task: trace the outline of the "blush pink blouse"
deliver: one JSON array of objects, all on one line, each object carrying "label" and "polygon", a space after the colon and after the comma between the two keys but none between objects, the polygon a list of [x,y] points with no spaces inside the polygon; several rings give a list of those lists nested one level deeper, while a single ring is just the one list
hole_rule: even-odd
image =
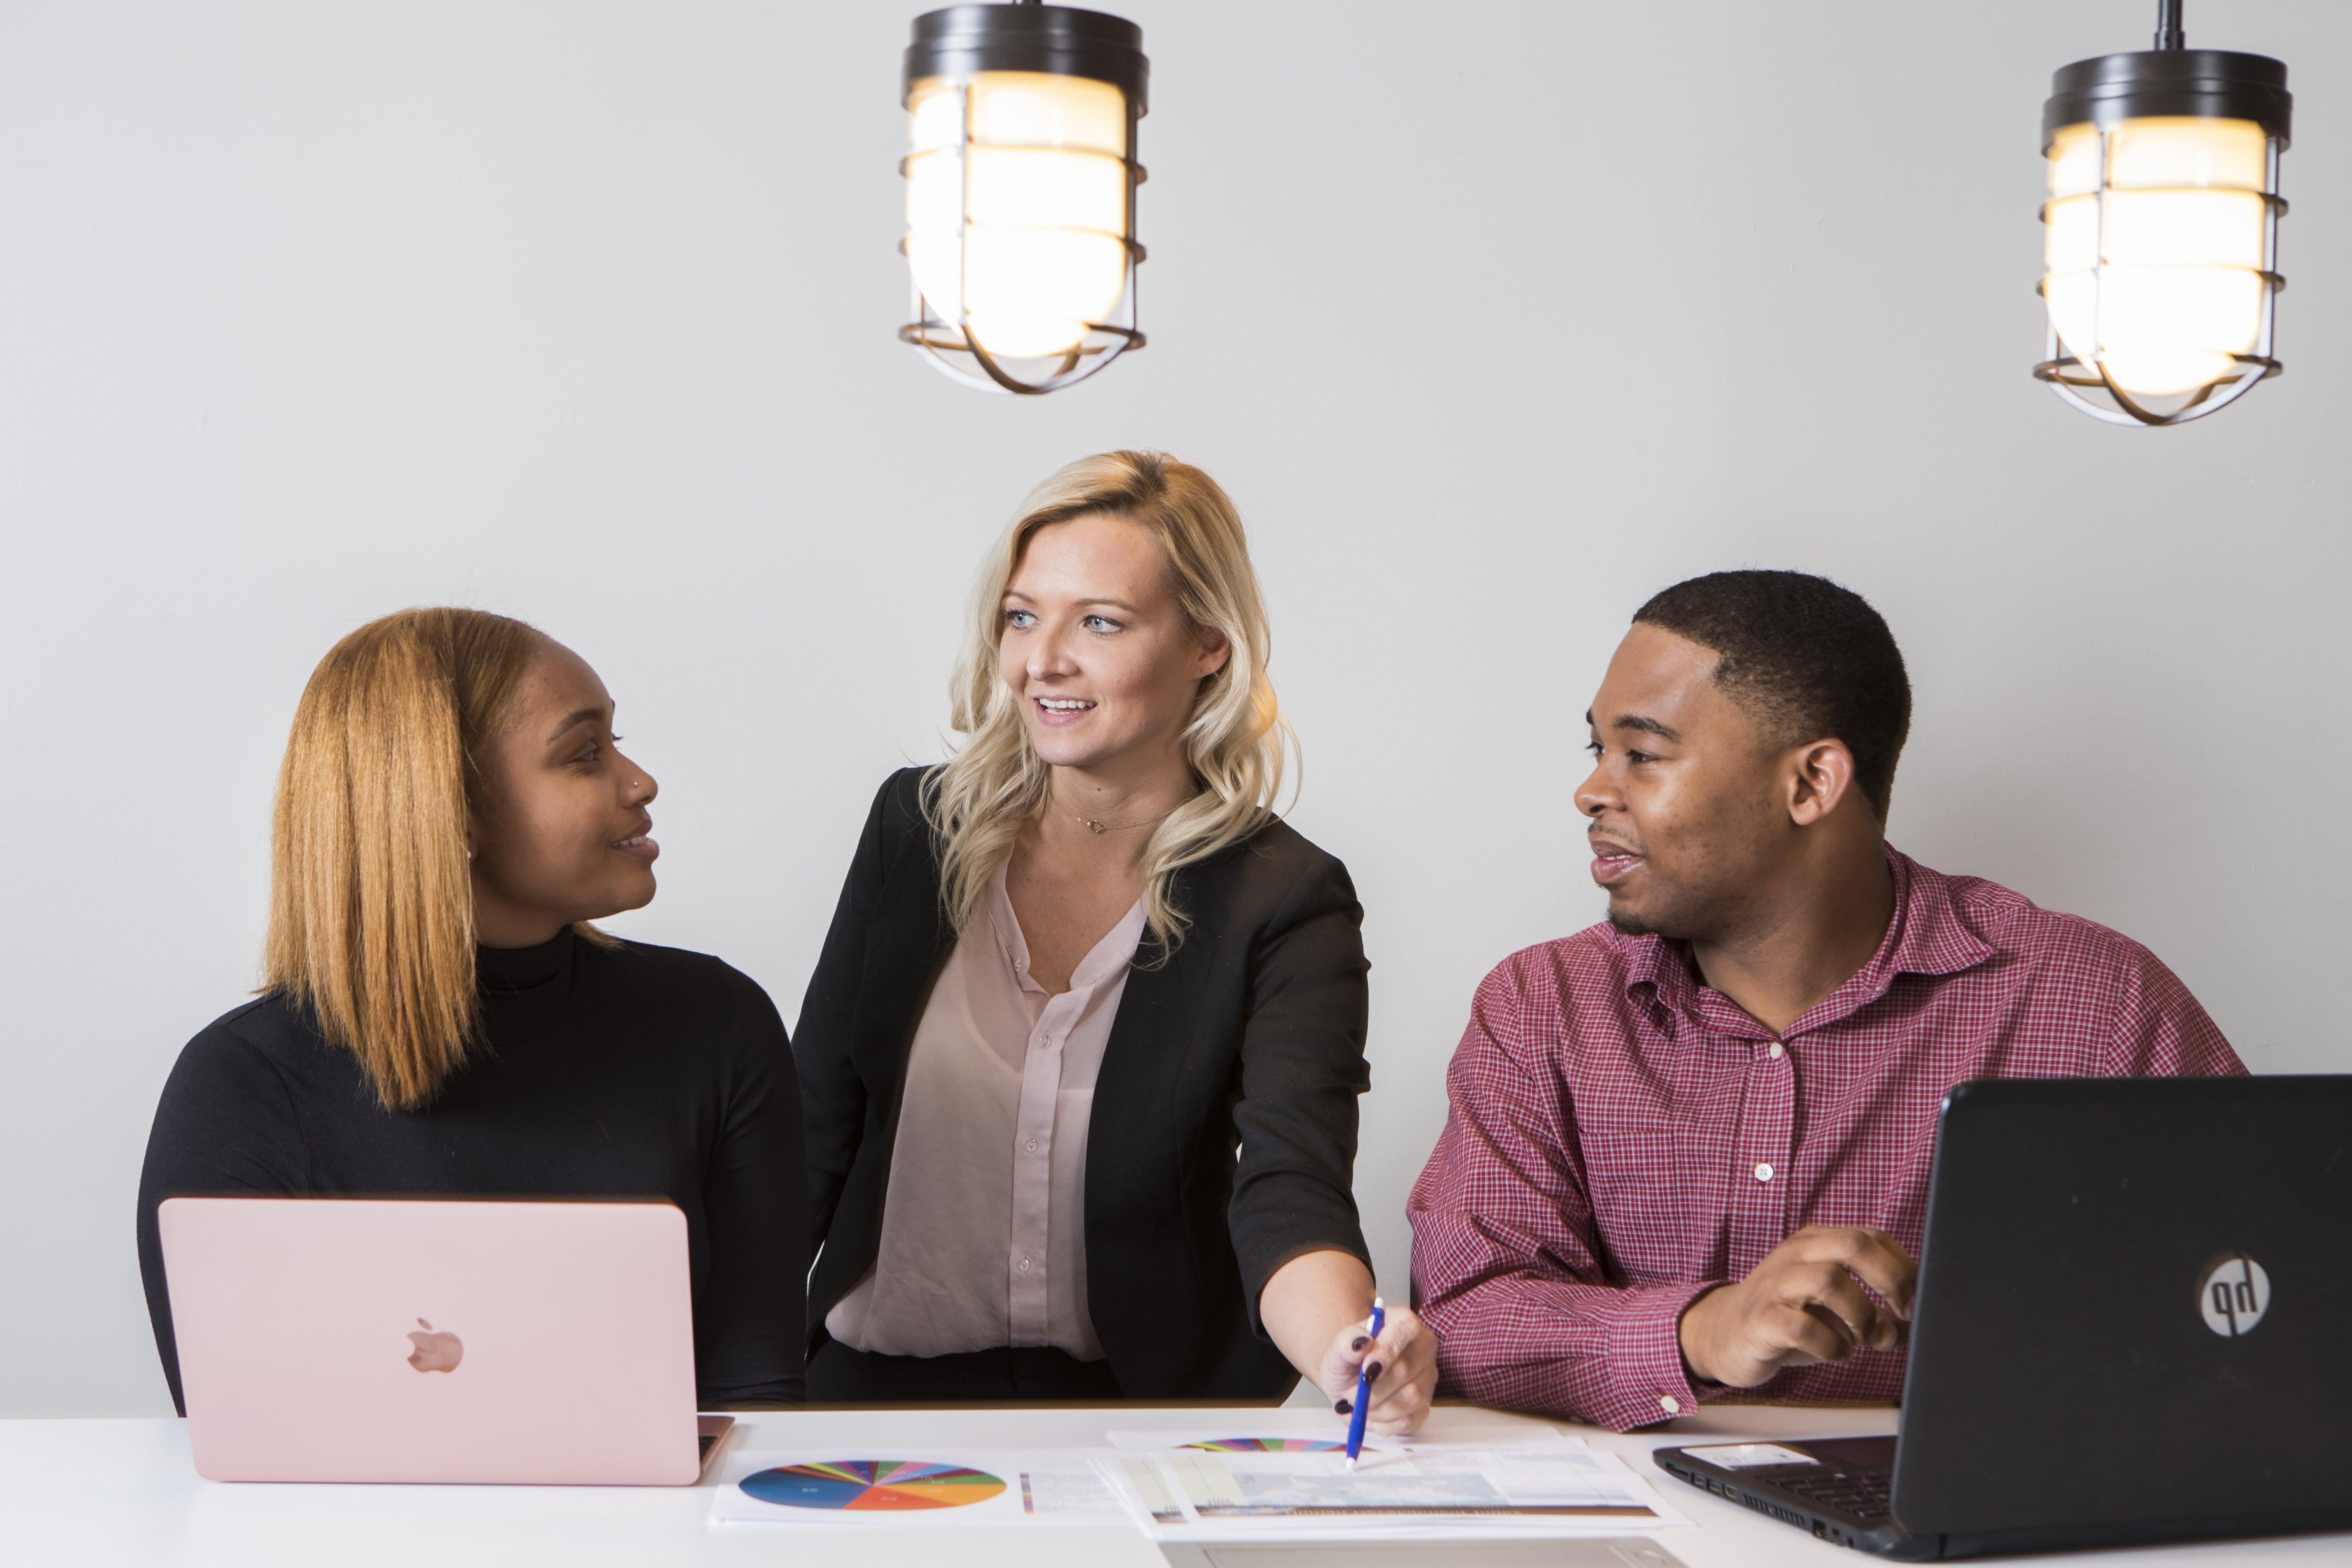
[{"label": "blush pink blouse", "polygon": [[959,939],[929,996],[911,1047],[875,1267],[825,1317],[833,1338],[861,1352],[923,1357],[1012,1346],[1057,1348],[1082,1361],[1103,1358],[1087,1310],[1084,1195],[1088,1127],[1097,1072],[1146,921],[1141,900],[1079,962],[1066,993],[1050,996],[1030,975],[1029,953],[999,869],[986,894],[982,919]]}]

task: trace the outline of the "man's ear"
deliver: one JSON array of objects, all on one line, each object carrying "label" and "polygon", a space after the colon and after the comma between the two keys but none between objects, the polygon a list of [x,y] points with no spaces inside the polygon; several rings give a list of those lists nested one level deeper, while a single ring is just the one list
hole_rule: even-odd
[{"label": "man's ear", "polygon": [[1854,763],[1844,742],[1832,739],[1822,739],[1807,743],[1789,753],[1789,809],[1791,820],[1800,826],[1812,826],[1833,813],[1854,787]]}]

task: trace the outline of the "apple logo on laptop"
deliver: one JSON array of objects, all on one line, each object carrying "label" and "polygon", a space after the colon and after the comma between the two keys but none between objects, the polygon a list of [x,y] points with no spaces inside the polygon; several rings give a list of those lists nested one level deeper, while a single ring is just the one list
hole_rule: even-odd
[{"label": "apple logo on laptop", "polygon": [[2265,1269],[2249,1257],[2234,1252],[2226,1254],[2207,1266],[2199,1283],[2199,1308],[2207,1326],[2217,1335],[2234,1338],[2251,1332],[2263,1318],[2270,1303],[2271,1289]]},{"label": "apple logo on laptop", "polygon": [[407,1336],[416,1347],[406,1361],[418,1373],[449,1373],[460,1363],[463,1354],[463,1343],[457,1335],[446,1331],[434,1331],[430,1323],[420,1317],[416,1321],[423,1331],[410,1331]]}]

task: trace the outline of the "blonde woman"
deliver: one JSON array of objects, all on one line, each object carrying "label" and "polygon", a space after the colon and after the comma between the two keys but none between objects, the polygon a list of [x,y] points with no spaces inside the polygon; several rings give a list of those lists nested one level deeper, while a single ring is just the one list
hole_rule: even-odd
[{"label": "blonde woman", "polygon": [[325,656],[301,696],[278,781],[264,991],[192,1039],[169,1079],[155,1117],[139,1195],[139,1256],[159,1350],[175,1405],[182,1394],[154,1213],[169,1195],[444,1194],[667,1197],[688,1220],[698,1396],[703,1408],[799,1403],[803,1389],[800,1293],[807,1256],[797,1087],[780,1016],[760,986],[713,957],[612,939],[583,922],[645,905],[654,897],[653,778],[617,749],[612,698],[580,657],[520,622],[472,610],[420,608],[362,626]]},{"label": "blonde woman", "polygon": [[1376,1430],[1410,1431],[1424,1416],[1433,1380],[1433,1341],[1401,1304],[1371,1341],[1372,1280],[1350,1191],[1368,1001],[1358,906],[1344,868],[1272,815],[1287,739],[1266,674],[1269,637],[1241,525],[1225,493],[1202,471],[1155,453],[1116,452],[1073,462],[1039,487],[987,560],[952,700],[962,746],[946,765],[896,773],[877,795],[804,1004],[798,1036],[817,1261],[809,1293],[811,1398],[822,1401],[1280,1398],[1303,1373],[1343,1411],[1366,1364]]}]

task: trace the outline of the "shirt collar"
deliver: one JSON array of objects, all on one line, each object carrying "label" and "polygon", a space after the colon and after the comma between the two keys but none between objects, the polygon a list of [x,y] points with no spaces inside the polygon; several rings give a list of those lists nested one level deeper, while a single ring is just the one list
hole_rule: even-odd
[{"label": "shirt collar", "polygon": [[[1943,976],[1963,972],[1993,956],[1998,951],[1970,930],[1958,905],[1951,880],[1887,845],[1883,847],[1895,883],[1895,913],[1878,948],[1862,968],[1782,1032],[1785,1037],[1834,1023],[1883,996],[1899,974]],[[1637,988],[1647,986],[1653,1004],[1687,1016],[1718,1032],[1763,1038],[1769,1032],[1720,994],[1699,984],[1684,944],[1654,935],[1630,936],[1612,933],[1611,939],[1623,957],[1626,995],[1634,1000]]]}]

